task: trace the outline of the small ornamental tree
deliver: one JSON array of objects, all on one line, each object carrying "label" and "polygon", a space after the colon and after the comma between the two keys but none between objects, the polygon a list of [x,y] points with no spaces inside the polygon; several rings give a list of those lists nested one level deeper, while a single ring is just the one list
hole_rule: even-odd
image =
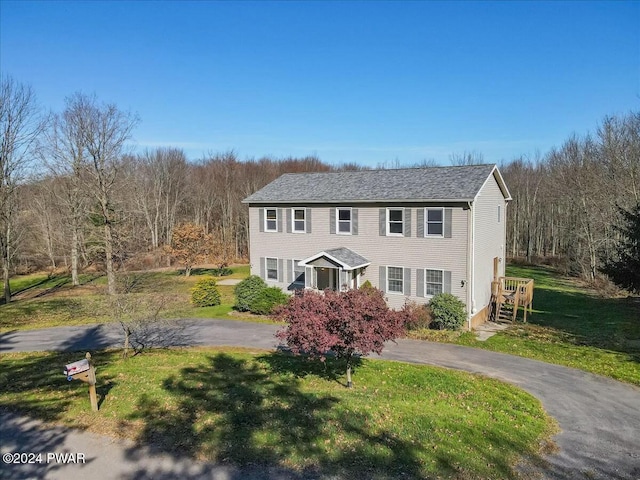
[{"label": "small ornamental tree", "polygon": [[174,258],[185,267],[185,276],[189,278],[192,268],[196,263],[204,261],[211,251],[211,236],[206,234],[202,226],[191,223],[185,223],[175,228],[173,232],[171,245],[166,248],[168,254]]},{"label": "small ornamental tree", "polygon": [[327,353],[332,352],[335,356],[346,360],[347,387],[352,387],[351,370],[353,358],[357,355],[366,355],[372,352],[380,354],[386,341],[395,339],[403,334],[407,312],[390,310],[386,303],[382,291],[375,289],[365,289],[342,292],[326,291],[322,293],[311,291],[305,291],[291,298],[287,304],[275,310],[274,317],[288,324],[285,328],[277,332],[276,336],[287,343],[292,352],[297,355],[302,354],[324,361]]}]

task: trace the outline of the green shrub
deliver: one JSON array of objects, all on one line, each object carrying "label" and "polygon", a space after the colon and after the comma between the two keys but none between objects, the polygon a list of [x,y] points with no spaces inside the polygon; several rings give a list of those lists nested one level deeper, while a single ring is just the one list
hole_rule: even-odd
[{"label": "green shrub", "polygon": [[279,287],[267,287],[260,291],[252,301],[250,305],[250,309],[251,313],[262,315],[267,315],[271,314],[274,308],[279,305],[285,304],[288,300],[289,296],[283,292]]},{"label": "green shrub", "polygon": [[227,276],[231,275],[233,272],[231,268],[227,267],[223,267],[219,268],[212,268],[211,273],[215,276],[220,277]]},{"label": "green shrub", "polygon": [[221,296],[217,288],[215,280],[212,278],[203,278],[197,282],[192,290],[191,300],[193,305],[200,307],[219,305],[221,302]]},{"label": "green shrub", "polygon": [[433,319],[432,324],[436,329],[458,330],[463,326],[466,316],[464,303],[454,295],[447,293],[441,293],[432,298],[429,305]]},{"label": "green shrub", "polygon": [[253,275],[248,277],[235,286],[234,292],[236,297],[235,308],[240,311],[249,311],[251,303],[258,294],[268,286],[258,275]]}]

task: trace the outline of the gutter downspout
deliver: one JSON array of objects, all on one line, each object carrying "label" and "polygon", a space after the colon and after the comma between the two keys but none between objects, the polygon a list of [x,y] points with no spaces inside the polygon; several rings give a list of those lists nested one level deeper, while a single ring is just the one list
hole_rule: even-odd
[{"label": "gutter downspout", "polygon": [[469,201],[468,204],[469,208],[468,225],[468,269],[467,267],[468,275],[468,283],[469,287],[467,291],[467,299],[468,297],[467,305],[469,309],[468,318],[468,330],[471,331],[471,319],[476,312],[474,292],[475,293],[474,277],[475,271],[475,250],[474,246],[475,234],[475,226],[473,201]]}]

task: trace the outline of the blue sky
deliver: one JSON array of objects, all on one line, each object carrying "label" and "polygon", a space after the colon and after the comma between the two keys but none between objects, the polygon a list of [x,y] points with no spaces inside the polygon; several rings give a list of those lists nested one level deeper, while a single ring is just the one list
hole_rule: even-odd
[{"label": "blue sky", "polygon": [[473,151],[482,153],[486,162],[507,161],[521,155],[534,156],[562,143],[570,134],[594,131],[604,116],[640,109],[640,2],[204,2],[118,2],[0,1],[0,71],[32,85],[43,107],[59,112],[66,97],[79,90],[137,113],[142,119],[134,134],[138,149],[159,146],[181,146],[192,160],[208,154],[233,150],[242,158],[316,155],[330,163],[354,162],[373,166],[387,161],[411,164],[428,158],[447,165],[451,154]]}]

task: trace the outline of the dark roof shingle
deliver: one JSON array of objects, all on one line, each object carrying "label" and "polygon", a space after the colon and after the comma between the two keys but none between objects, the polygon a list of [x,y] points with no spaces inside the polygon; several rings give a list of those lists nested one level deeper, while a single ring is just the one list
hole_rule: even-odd
[{"label": "dark roof shingle", "polygon": [[372,170],[337,172],[285,174],[243,200],[243,203],[282,203],[365,202],[369,201],[446,200],[456,201],[473,199],[495,167],[495,165],[459,166],[399,169],[395,170]]}]

